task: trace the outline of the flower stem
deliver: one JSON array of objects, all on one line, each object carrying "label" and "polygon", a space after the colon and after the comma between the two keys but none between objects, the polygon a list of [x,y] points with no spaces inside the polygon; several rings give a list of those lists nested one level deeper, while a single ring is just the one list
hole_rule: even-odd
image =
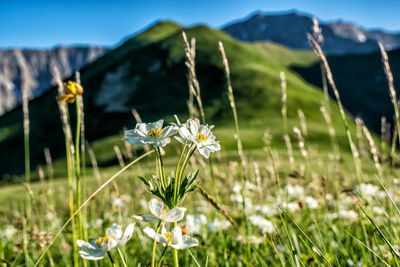
[{"label": "flower stem", "polygon": [[167,250],[168,246],[165,246],[165,247],[160,258],[158,263],[158,267],[161,267],[162,262],[164,258],[166,250]]},{"label": "flower stem", "polygon": [[[178,184],[182,184],[181,183],[182,176],[183,176],[189,160],[195,151],[196,150],[196,146],[193,144],[192,144],[189,149],[189,150],[181,167],[178,178]],[[177,194],[179,194],[179,186],[178,189]]]},{"label": "flower stem", "polygon": [[107,251],[107,254],[111,262],[113,267],[116,267],[116,265],[109,251]]},{"label": "flower stem", "polygon": [[[178,251],[178,250],[174,248],[173,250],[174,254],[174,263],[175,267],[179,267]],[[174,222],[174,228],[177,227],[177,222]]]},{"label": "flower stem", "polygon": [[156,157],[158,168],[161,184],[164,190],[165,188],[166,190],[166,183],[164,182],[163,173],[163,168],[162,163],[163,165],[161,158],[160,151],[156,148],[154,146],[154,150],[156,153]]},{"label": "flower stem", "polygon": [[120,248],[117,248],[117,250],[119,254],[119,256],[124,266],[125,267],[127,267],[127,265],[125,261],[121,251]]},{"label": "flower stem", "polygon": [[160,162],[160,167],[162,168],[160,168],[162,173],[161,174],[162,178],[164,182],[165,187],[167,187],[167,183],[165,174],[165,170],[163,161],[160,148],[157,148]]},{"label": "flower stem", "polygon": [[[79,97],[76,97],[76,127],[75,146],[76,166],[75,170],[76,174],[76,206],[80,206],[81,202],[81,190],[80,171],[80,140],[81,132],[80,134],[81,128],[81,117],[80,102]],[[78,225],[79,235],[81,239],[83,236],[83,232],[82,215],[80,212],[78,215]]]},{"label": "flower stem", "polygon": [[[157,243],[155,239],[153,243],[152,257],[152,261],[151,266],[154,267],[155,265],[155,261],[156,247]],[[156,234],[158,234],[160,230],[161,222],[161,220],[160,220],[156,228]]]},{"label": "flower stem", "polygon": [[175,179],[174,196],[174,201],[176,204],[176,200],[178,195],[180,185],[179,182],[179,177],[178,173],[181,162],[185,151],[187,146],[188,139],[186,139],[185,143],[180,155],[179,160],[176,167],[175,175]]}]

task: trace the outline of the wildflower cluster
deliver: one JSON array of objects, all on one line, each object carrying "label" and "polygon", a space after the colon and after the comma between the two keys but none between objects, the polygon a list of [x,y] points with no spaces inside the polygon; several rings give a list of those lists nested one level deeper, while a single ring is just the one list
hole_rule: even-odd
[{"label": "wildflower cluster", "polygon": [[[178,266],[178,255],[176,251],[198,246],[199,241],[185,234],[182,225],[178,226],[177,223],[183,219],[186,209],[180,206],[188,193],[196,189],[199,170],[185,173],[189,161],[196,151],[206,158],[213,152],[220,150],[220,145],[211,131],[215,126],[201,125],[198,119],[189,119],[183,125],[176,116],[176,123],[163,127],[164,121],[160,120],[152,123],[138,123],[134,129],[126,131],[124,140],[131,144],[139,146],[146,145],[151,145],[156,153],[157,164],[156,173],[151,178],[139,177],[146,187],[147,191],[157,198],[152,198],[149,203],[150,214],[141,214],[131,216],[141,223],[154,223],[155,227],[144,227],[143,232],[153,240],[152,267],[154,266],[157,243],[162,244],[164,249],[158,263],[161,264],[166,251],[169,247],[174,250],[175,266]],[[109,251],[124,246],[132,236],[134,228],[134,223],[128,225],[123,234],[121,225],[113,224],[106,230],[105,236],[87,241],[77,240],[77,245],[82,249],[79,253],[82,258],[89,260],[102,260],[107,253],[113,262]],[[175,170],[170,175],[166,175],[161,148],[170,143],[173,136],[183,145]]]}]

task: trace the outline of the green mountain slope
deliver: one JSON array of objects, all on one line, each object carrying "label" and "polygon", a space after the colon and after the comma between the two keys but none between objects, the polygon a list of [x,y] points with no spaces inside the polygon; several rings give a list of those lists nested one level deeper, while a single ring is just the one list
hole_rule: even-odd
[{"label": "green mountain slope", "polygon": [[[328,147],[327,133],[319,109],[323,96],[320,90],[304,81],[299,75],[286,67],[293,63],[312,62],[311,55],[303,52],[288,52],[288,49],[258,44],[253,45],[236,41],[223,33],[203,26],[184,29],[189,37],[197,38],[197,52],[196,65],[208,122],[220,125],[221,143],[228,148],[234,142],[224,136],[231,136],[230,128],[232,123],[230,107],[226,95],[226,88],[224,74],[218,49],[218,41],[223,41],[231,68],[231,76],[242,126],[248,148],[262,146],[261,138],[265,129],[269,127],[274,135],[281,135],[283,130],[280,117],[281,99],[279,72],[286,71],[288,87],[288,113],[290,125],[297,125],[297,109],[301,108],[307,117],[311,131],[307,141],[321,143]],[[145,121],[152,121],[161,117],[171,119],[173,114],[187,114],[186,102],[188,98],[188,93],[181,32],[182,27],[171,22],[162,22],[133,38],[81,70],[81,78],[85,91],[84,95],[86,136],[90,142],[113,135],[121,135],[123,127],[133,128],[135,122],[130,111],[135,107]],[[56,89],[52,88],[49,92],[30,103],[31,133],[31,157],[33,166],[44,163],[43,148],[49,147],[54,157],[61,157],[64,153],[63,137],[56,99]],[[23,151],[22,114],[21,109],[17,109],[0,118],[0,177],[7,173],[18,173],[23,171]],[[333,119],[338,129],[342,129],[336,105],[333,105]],[[115,137],[115,143],[120,144],[120,137]],[[72,107],[71,118],[75,118]],[[344,136],[343,132],[339,130],[339,136]],[[345,138],[341,138],[343,144],[346,144]],[[109,153],[113,153],[112,146]]]}]

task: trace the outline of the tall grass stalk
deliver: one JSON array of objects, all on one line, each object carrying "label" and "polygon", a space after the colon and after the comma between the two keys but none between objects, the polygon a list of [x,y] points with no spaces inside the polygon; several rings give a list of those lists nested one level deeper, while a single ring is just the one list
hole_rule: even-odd
[{"label": "tall grass stalk", "polygon": [[114,145],[116,146],[113,146],[114,151],[117,157],[120,167],[123,168],[125,167],[125,163],[121,152],[118,146]]},{"label": "tall grass stalk", "polygon": [[[196,39],[192,37],[190,44],[189,43],[185,32],[182,30],[182,35],[184,42],[185,59],[185,64],[188,70],[188,77],[189,91],[190,97],[194,96],[196,100],[199,110],[202,124],[206,124],[206,120],[202,101],[201,96],[200,84],[197,78],[195,66],[196,48]],[[209,163],[211,175],[213,181],[215,180],[213,162],[211,155],[208,159]],[[192,103],[189,104],[192,105]]]},{"label": "tall grass stalk", "polygon": [[[396,92],[394,85],[394,80],[392,72],[390,67],[389,60],[388,56],[384,47],[382,43],[378,42],[382,58],[382,62],[384,67],[384,69],[388,82],[389,91],[395,114],[395,125],[396,125],[395,129],[397,129],[397,135],[395,130],[393,133],[393,139],[396,139],[398,136],[398,140],[400,140],[400,133],[399,129],[400,118],[399,105]],[[391,159],[392,165],[393,167],[393,162],[395,155],[395,150],[396,142],[392,142]]]},{"label": "tall grass stalk", "polygon": [[[228,61],[223,44],[220,40],[219,43],[219,49],[222,57],[222,61],[226,78],[228,95],[229,100],[233,115],[235,130],[234,138],[235,138],[237,146],[237,151],[241,161],[241,166],[240,170],[241,170],[240,174],[242,183],[241,193],[243,201],[242,200],[244,219],[245,219],[246,233],[246,240],[249,235],[249,224],[246,212],[247,212],[245,199],[246,199],[245,193],[246,191],[246,181],[245,172],[247,165],[247,160],[244,154],[243,149],[242,143],[240,135],[239,123],[236,106],[233,90],[231,82],[229,65]],[[247,255],[248,259],[250,258],[251,250],[250,244],[248,241],[247,246]]]},{"label": "tall grass stalk", "polygon": [[[29,185],[31,180],[30,163],[30,143],[29,139],[30,135],[30,131],[29,108],[29,103],[28,94],[26,86],[22,86],[22,98],[23,120],[24,143],[24,151],[25,173],[25,182]],[[27,193],[26,196],[26,214],[28,221],[28,226],[29,228],[32,213],[31,208],[32,210],[30,197]]]},{"label": "tall grass stalk", "polygon": [[287,152],[291,169],[294,170],[295,168],[295,162],[293,154],[293,150],[291,142],[289,135],[285,134],[284,137],[285,142],[287,150]]},{"label": "tall grass stalk", "polygon": [[88,141],[87,140],[85,141],[86,145],[86,149],[88,153],[91,163],[93,170],[94,175],[99,186],[101,184],[102,180],[101,173],[100,173],[98,165],[95,154]]},{"label": "tall grass stalk", "polygon": [[326,58],[321,48],[320,44],[316,41],[312,35],[307,34],[307,36],[311,46],[318,57],[320,62],[323,66],[324,74],[325,74],[330,85],[333,90],[336,100],[338,104],[341,117],[344,124],[345,129],[347,138],[349,143],[352,154],[358,180],[361,181],[361,162],[359,156],[358,150],[353,141],[348,122],[347,117],[340,98],[339,92],[334,81],[333,76]]},{"label": "tall grass stalk", "polygon": [[331,149],[335,159],[335,160],[337,164],[340,160],[340,154],[339,147],[336,140],[336,132],[332,124],[332,120],[327,108],[326,105],[322,105],[320,108],[320,110],[322,114],[328,130],[329,138],[330,136]]}]

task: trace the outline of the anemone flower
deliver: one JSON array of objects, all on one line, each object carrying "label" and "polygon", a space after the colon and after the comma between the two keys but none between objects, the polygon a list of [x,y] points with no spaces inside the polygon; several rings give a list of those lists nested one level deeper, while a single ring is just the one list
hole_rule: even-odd
[{"label": "anemone flower", "polygon": [[184,212],[186,211],[186,208],[180,207],[178,207],[168,210],[164,207],[164,202],[160,201],[155,198],[154,198],[149,201],[149,207],[152,214],[153,215],[147,214],[137,215],[131,216],[134,218],[138,220],[138,221],[151,222],[157,222],[161,221],[168,222],[176,222],[182,220],[184,216]]},{"label": "anemone flower", "polygon": [[124,140],[131,144],[140,146],[141,145],[151,144],[155,147],[162,147],[171,142],[170,137],[176,134],[177,130],[175,126],[170,125],[163,128],[163,119],[153,123],[137,123],[135,129],[129,130],[125,132],[125,136]]},{"label": "anemone flower", "polygon": [[82,240],[77,240],[76,242],[78,247],[82,249],[79,253],[82,258],[88,260],[98,260],[103,259],[107,252],[112,249],[121,247],[125,245],[129,240],[132,236],[134,229],[134,224],[129,224],[123,233],[121,226],[117,224],[112,224],[106,231],[106,236],[90,239],[88,243]]}]

